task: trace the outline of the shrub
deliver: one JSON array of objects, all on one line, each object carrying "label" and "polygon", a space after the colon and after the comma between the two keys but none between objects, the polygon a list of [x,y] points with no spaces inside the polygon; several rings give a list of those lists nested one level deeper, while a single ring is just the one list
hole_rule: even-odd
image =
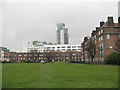
[{"label": "shrub", "polygon": [[120,54],[116,53],[111,53],[109,56],[107,62],[106,60],[106,64],[119,65],[120,65]]}]

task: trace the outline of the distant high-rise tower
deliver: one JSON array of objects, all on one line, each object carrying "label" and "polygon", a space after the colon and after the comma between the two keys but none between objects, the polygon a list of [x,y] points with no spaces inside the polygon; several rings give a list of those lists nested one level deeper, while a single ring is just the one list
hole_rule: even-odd
[{"label": "distant high-rise tower", "polygon": [[56,27],[57,31],[57,44],[69,44],[68,30],[68,28],[66,28],[64,23],[57,23],[57,29]]}]

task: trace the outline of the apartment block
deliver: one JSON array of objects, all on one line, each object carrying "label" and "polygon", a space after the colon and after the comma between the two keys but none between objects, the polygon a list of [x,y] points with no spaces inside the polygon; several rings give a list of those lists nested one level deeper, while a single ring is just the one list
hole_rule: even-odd
[{"label": "apartment block", "polygon": [[89,53],[86,49],[86,47],[90,44],[87,44],[91,41],[95,43],[96,47],[95,53],[95,57],[93,61],[95,63],[105,63],[105,62],[108,58],[109,55],[114,52],[118,52],[116,50],[117,47],[115,43],[117,43],[120,39],[120,18],[118,18],[118,22],[116,23],[114,23],[113,17],[107,17],[107,21],[105,23],[104,21],[100,22],[100,26],[95,28],[97,29],[95,30],[93,30],[90,37],[84,37],[84,41],[81,44],[82,49],[81,50],[82,55],[81,59],[85,62],[91,62],[91,58],[87,55],[90,55],[87,53]]}]

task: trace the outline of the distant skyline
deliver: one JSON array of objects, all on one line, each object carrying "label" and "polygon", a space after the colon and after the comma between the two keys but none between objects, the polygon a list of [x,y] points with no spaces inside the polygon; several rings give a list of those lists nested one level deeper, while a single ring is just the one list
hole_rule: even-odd
[{"label": "distant skyline", "polygon": [[[8,1],[0,3],[2,4],[2,19],[0,17],[0,19],[2,22],[2,46],[4,46],[8,48],[12,51],[20,51],[22,46],[23,45],[24,45],[30,41],[34,40],[52,42],[56,42],[56,24],[57,22],[61,22],[65,23],[69,30],[70,39],[70,43],[73,44],[80,44],[85,36],[90,36],[90,34],[95,28],[95,27],[99,26],[99,22],[103,20],[104,21],[106,21],[108,16],[113,16],[114,18],[114,22],[117,22],[118,14],[118,2],[115,1],[111,2],[64,2],[38,2],[6,2]],[[26,1],[28,0],[24,0]]]}]

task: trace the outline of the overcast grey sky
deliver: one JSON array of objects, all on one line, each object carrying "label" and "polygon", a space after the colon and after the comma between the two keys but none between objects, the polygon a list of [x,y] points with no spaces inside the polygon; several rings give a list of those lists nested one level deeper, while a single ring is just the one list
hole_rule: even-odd
[{"label": "overcast grey sky", "polygon": [[37,2],[33,0],[30,0],[33,2],[27,2],[27,0],[26,0],[23,2],[14,2],[16,1],[8,2],[7,0],[3,2],[1,2],[2,6],[2,46],[4,46],[8,48],[13,51],[19,51],[21,50],[21,46],[28,42],[29,41],[34,40],[52,42],[56,42],[56,24],[57,22],[61,22],[65,23],[69,30],[70,42],[72,44],[80,44],[82,41],[84,36],[89,36],[92,30],[94,30],[96,26],[99,26],[99,22],[103,20],[105,21],[107,20],[107,16],[112,16],[114,17],[114,21],[117,22],[118,12],[118,5],[117,0],[115,2],[115,0],[111,2],[102,2],[104,1],[98,2],[53,2]]}]

